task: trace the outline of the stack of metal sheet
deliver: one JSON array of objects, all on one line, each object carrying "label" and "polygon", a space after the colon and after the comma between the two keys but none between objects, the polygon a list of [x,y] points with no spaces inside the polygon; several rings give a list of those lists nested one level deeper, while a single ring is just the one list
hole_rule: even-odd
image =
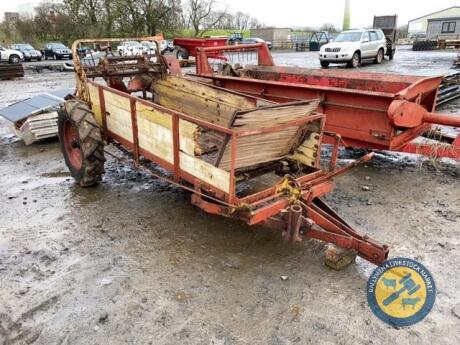
[{"label": "stack of metal sheet", "polygon": [[439,88],[436,106],[438,106],[454,99],[460,96],[460,72],[455,72],[449,74],[445,76]]},{"label": "stack of metal sheet", "polygon": [[74,92],[74,89],[61,89],[55,91],[38,95],[12,104],[4,108],[0,109],[0,115],[9,121],[13,132],[21,138],[28,145],[47,138],[58,136],[57,121],[57,111],[60,105],[65,101],[64,97]]}]

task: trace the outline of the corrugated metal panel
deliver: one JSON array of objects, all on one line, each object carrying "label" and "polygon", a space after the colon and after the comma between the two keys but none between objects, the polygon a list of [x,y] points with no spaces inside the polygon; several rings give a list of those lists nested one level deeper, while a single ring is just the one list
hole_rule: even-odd
[{"label": "corrugated metal panel", "polygon": [[64,97],[69,94],[75,91],[72,89],[60,89],[55,91],[38,95],[12,104],[0,110],[0,115],[12,122],[23,120],[30,116],[54,109],[64,102]]}]

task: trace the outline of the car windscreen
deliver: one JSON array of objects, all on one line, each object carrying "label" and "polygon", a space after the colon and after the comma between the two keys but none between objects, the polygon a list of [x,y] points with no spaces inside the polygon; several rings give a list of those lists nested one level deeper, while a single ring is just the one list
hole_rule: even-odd
[{"label": "car windscreen", "polygon": [[53,43],[49,45],[54,48],[63,49],[67,48],[64,44],[60,43]]},{"label": "car windscreen", "polygon": [[34,49],[31,45],[27,44],[17,44],[19,45],[15,45],[18,49],[27,50],[34,50]]},{"label": "car windscreen", "polygon": [[339,34],[334,41],[337,42],[357,42],[361,40],[362,32],[343,32]]}]

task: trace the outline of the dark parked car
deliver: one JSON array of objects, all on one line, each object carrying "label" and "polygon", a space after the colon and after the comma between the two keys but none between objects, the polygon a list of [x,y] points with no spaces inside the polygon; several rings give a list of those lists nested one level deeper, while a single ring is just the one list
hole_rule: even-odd
[{"label": "dark parked car", "polygon": [[42,57],[42,56],[41,52],[37,50],[32,46],[29,44],[11,44],[11,49],[17,50],[23,53],[25,61],[29,61],[34,60],[41,61]]},{"label": "dark parked car", "polygon": [[46,43],[42,53],[45,58],[46,59],[51,58],[56,60],[65,58],[72,59],[72,54],[70,49],[63,44],[59,42],[49,42],[51,43]]}]

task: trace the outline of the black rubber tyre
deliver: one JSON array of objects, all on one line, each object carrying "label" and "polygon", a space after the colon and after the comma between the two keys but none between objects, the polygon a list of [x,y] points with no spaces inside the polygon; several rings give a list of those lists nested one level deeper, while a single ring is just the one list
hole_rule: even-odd
[{"label": "black rubber tyre", "polygon": [[104,167],[105,158],[103,149],[104,145],[100,128],[96,121],[93,113],[87,104],[79,100],[69,100],[63,105],[59,111],[58,122],[58,130],[61,147],[66,163],[72,176],[80,186],[85,187],[93,186],[102,180],[102,174],[105,172]]},{"label": "black rubber tyre", "polygon": [[321,67],[324,68],[328,68],[330,63],[327,61],[320,61]]},{"label": "black rubber tyre", "polygon": [[379,49],[379,50],[376,57],[374,61],[375,64],[381,64],[384,58],[384,51],[383,49]]},{"label": "black rubber tyre", "polygon": [[9,61],[10,63],[15,64],[19,63],[20,61],[20,57],[18,55],[14,54],[12,54],[11,56],[10,54]]},{"label": "black rubber tyre", "polygon": [[177,50],[176,54],[176,58],[180,61],[184,60],[188,60],[189,56],[189,54],[187,50],[183,48],[181,48]]},{"label": "black rubber tyre", "polygon": [[347,63],[347,67],[351,68],[355,68],[359,66],[361,58],[360,59],[360,54],[359,52],[355,52],[352,57],[352,60]]},{"label": "black rubber tyre", "polygon": [[388,57],[389,55],[389,60],[393,60],[394,59],[395,51],[393,48],[389,53]]}]

